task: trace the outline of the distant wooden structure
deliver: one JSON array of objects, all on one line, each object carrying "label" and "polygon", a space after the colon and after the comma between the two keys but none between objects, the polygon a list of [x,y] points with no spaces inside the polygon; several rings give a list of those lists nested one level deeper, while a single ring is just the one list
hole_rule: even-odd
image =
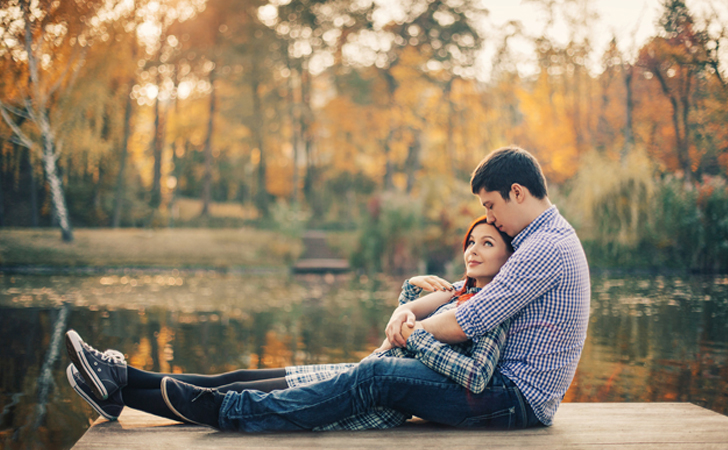
[{"label": "distant wooden structure", "polygon": [[177,449],[227,449],[256,448],[297,449],[322,448],[337,449],[426,448],[449,449],[604,449],[728,449],[728,417],[689,403],[566,403],[561,405],[552,427],[510,431],[459,429],[441,426],[418,420],[411,420],[402,427],[386,430],[350,432],[285,432],[249,434],[220,432],[206,427],[182,424],[127,408],[115,423],[100,418],[75,445],[73,450],[106,449],[122,450]]},{"label": "distant wooden structure", "polygon": [[326,232],[310,230],[303,235],[304,252],[300,259],[293,265],[292,269],[294,273],[341,273],[349,271],[350,267],[348,261],[339,257],[327,244]]}]

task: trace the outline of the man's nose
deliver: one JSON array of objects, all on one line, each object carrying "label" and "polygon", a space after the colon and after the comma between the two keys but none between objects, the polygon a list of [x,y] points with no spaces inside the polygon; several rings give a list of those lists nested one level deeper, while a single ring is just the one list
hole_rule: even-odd
[{"label": "man's nose", "polygon": [[486,212],[486,221],[487,223],[492,225],[495,221],[495,218],[492,213],[490,213]]}]

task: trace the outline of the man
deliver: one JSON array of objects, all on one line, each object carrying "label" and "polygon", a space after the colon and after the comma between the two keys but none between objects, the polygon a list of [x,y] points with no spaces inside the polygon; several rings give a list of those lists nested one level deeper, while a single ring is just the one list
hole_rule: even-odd
[{"label": "man", "polygon": [[559,404],[573,378],[586,335],[590,293],[588,266],[580,243],[574,231],[548,199],[545,180],[538,162],[527,152],[518,148],[502,148],[485,158],[472,175],[471,188],[486,209],[488,222],[514,238],[512,244],[515,251],[495,278],[468,302],[452,311],[416,323],[414,314],[398,307],[387,327],[387,337],[393,346],[405,346],[415,354],[427,340],[456,343],[471,339],[475,341],[502,322],[510,319],[510,331],[494,374],[484,391],[475,394],[413,358],[375,358],[364,360],[354,368],[325,381],[302,387],[264,393],[254,390],[222,394],[214,390],[195,387],[170,378],[163,379],[161,389],[166,405],[184,420],[226,430],[257,431],[313,429],[381,406],[432,421],[455,426],[521,428],[551,424]]}]

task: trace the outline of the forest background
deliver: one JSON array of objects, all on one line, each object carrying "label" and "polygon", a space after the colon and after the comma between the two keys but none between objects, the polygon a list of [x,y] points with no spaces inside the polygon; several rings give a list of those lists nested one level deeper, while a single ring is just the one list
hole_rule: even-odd
[{"label": "forest background", "polygon": [[[73,242],[74,228],[263,227],[297,238],[307,228],[331,230],[356,268],[394,273],[422,270],[444,273],[455,258],[463,228],[482,211],[467,186],[471,171],[490,150],[514,143],[538,157],[549,181],[550,196],[581,235],[592,266],[610,268],[670,268],[707,272],[728,271],[728,21],[719,1],[695,12],[678,0],[663,1],[653,35],[642,43],[612,40],[605,51],[596,51],[591,30],[599,19],[590,0],[528,0],[545,18],[543,30],[528,29],[518,20],[486,28],[488,10],[474,0],[274,0],[269,3],[258,0],[3,0],[0,10],[0,227],[60,227],[62,240]],[[485,42],[495,49],[488,57],[489,77],[479,77]],[[553,37],[557,22],[568,37],[566,43]],[[524,55],[517,44],[529,43],[534,54]],[[520,70],[526,58],[533,70]]]}]

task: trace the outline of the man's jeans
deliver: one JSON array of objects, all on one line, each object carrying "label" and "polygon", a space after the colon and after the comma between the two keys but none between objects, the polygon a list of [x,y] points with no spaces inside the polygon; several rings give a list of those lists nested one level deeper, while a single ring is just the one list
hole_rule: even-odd
[{"label": "man's jeans", "polygon": [[474,394],[444,376],[433,371],[416,359],[387,357],[366,359],[347,372],[325,381],[301,387],[264,393],[258,391],[228,392],[221,405],[219,423],[223,430],[255,432],[278,430],[309,430],[368,410],[375,406],[387,407],[434,422],[460,427],[522,428],[539,425],[539,422],[515,385],[508,379],[496,371],[486,389],[481,394]]}]

